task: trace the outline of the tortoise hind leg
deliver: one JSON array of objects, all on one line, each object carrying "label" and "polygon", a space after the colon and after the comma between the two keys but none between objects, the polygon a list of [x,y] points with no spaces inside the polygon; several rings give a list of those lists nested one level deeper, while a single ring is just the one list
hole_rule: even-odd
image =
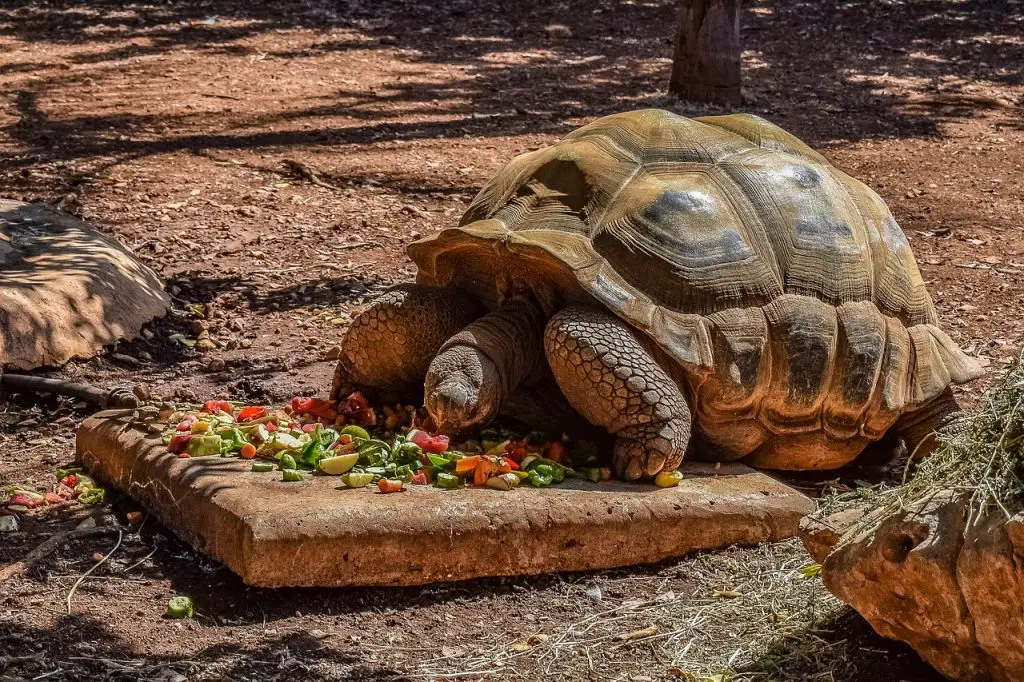
[{"label": "tortoise hind leg", "polygon": [[591,423],[605,428],[616,437],[613,459],[616,474],[627,481],[676,468],[682,461],[691,433],[691,412],[686,400],[677,385],[635,337],[625,323],[605,312],[585,307],[569,307],[555,314],[546,327],[544,341],[546,356],[558,384],[569,403]]},{"label": "tortoise hind leg", "polygon": [[935,433],[953,421],[960,415],[961,410],[950,388],[948,388],[921,408],[903,415],[888,432],[903,439],[913,460],[920,460],[933,453],[939,444]]},{"label": "tortoise hind leg", "polygon": [[404,283],[392,288],[379,297],[353,320],[341,343],[341,352],[335,372],[331,394],[332,399],[342,397],[344,392],[355,389],[369,389],[405,398],[412,397],[404,394],[421,391],[424,377],[430,363],[443,343],[483,313],[474,302],[451,290]]}]

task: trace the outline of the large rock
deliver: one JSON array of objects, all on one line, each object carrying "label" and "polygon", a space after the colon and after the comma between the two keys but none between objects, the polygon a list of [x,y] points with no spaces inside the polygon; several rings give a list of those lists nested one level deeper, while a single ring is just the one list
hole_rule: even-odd
[{"label": "large rock", "polygon": [[45,206],[0,199],[0,366],[17,369],[62,365],[73,358],[83,358],[95,355],[107,344],[136,336],[145,324],[168,311],[169,299],[152,271],[136,260],[126,247],[74,217]]},{"label": "large rock", "polygon": [[804,521],[800,532],[809,551],[822,560],[822,577],[827,588],[855,609],[883,636],[906,642],[941,673],[955,680],[1023,680],[1024,676],[1024,519],[1020,514],[1008,520],[999,507],[979,509],[968,493],[942,492],[904,506],[877,510],[852,525],[828,549],[826,528],[835,525],[835,519]]}]

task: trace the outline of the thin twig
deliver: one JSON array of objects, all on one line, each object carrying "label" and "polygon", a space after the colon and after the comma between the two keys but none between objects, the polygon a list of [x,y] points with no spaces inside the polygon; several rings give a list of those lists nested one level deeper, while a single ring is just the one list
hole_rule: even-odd
[{"label": "thin twig", "polygon": [[73,596],[78,587],[84,580],[88,576],[101,565],[107,561],[110,557],[121,545],[124,535],[122,531],[118,528],[118,539],[115,545],[104,557],[81,576],[72,587],[67,596],[66,602],[68,615],[71,615],[72,611],[71,605]]},{"label": "thin twig", "polygon": [[0,572],[0,584],[10,578],[24,573],[63,544],[70,541],[101,535],[111,534],[115,531],[121,533],[120,529],[110,526],[100,526],[102,527],[84,528],[76,529],[55,535],[49,538],[26,555],[24,559],[5,566]]}]

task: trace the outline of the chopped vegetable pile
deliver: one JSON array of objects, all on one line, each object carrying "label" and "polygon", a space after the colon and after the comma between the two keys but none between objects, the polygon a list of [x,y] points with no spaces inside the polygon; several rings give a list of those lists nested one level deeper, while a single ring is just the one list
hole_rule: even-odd
[{"label": "chopped vegetable pile", "polygon": [[384,408],[384,430],[374,434],[369,430],[376,425],[376,413],[360,393],[354,393],[338,404],[311,398],[295,398],[281,409],[208,400],[199,410],[179,411],[165,415],[162,421],[171,425],[163,438],[169,452],[181,458],[216,456],[252,459],[252,472],[278,472],[283,481],[300,481],[311,475],[338,476],[347,487],[360,488],[375,484],[380,493],[400,492],[408,485],[430,485],[444,489],[455,489],[470,485],[508,491],[521,485],[546,487],[576,475],[577,467],[583,476],[594,483],[612,478],[610,468],[598,466],[597,445],[587,441],[547,440],[537,433],[521,437],[503,430],[491,429],[480,432],[478,437],[453,446],[449,437],[415,428],[416,410],[410,407]]},{"label": "chopped vegetable pile", "polygon": [[85,505],[94,505],[103,503],[105,499],[105,491],[96,485],[93,479],[80,468],[69,468],[56,470],[56,482],[45,494],[15,486],[4,488],[8,498],[4,504],[9,511],[24,512],[41,506],[77,503]]}]

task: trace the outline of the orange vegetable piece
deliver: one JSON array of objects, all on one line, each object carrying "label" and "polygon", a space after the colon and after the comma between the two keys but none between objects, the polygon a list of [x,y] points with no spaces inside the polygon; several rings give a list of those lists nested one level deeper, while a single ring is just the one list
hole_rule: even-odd
[{"label": "orange vegetable piece", "polygon": [[456,461],[455,466],[455,474],[466,474],[472,472],[477,468],[481,461],[481,457],[477,455],[475,456],[465,457]]},{"label": "orange vegetable piece", "polygon": [[248,443],[243,445],[240,451],[241,458],[246,459],[253,459],[256,453],[256,449],[254,445]]},{"label": "orange vegetable piece", "polygon": [[558,441],[552,441],[546,447],[544,455],[546,458],[559,463],[564,463],[568,458],[568,453],[566,448],[562,442]]},{"label": "orange vegetable piece", "polygon": [[378,482],[378,488],[381,493],[390,493],[399,492],[404,489],[403,481],[395,479],[395,480],[382,478]]},{"label": "orange vegetable piece", "polygon": [[507,465],[499,464],[497,460],[491,457],[482,457],[480,462],[474,472],[474,484],[480,486],[486,485],[487,481],[491,476],[509,472],[510,468]]}]

